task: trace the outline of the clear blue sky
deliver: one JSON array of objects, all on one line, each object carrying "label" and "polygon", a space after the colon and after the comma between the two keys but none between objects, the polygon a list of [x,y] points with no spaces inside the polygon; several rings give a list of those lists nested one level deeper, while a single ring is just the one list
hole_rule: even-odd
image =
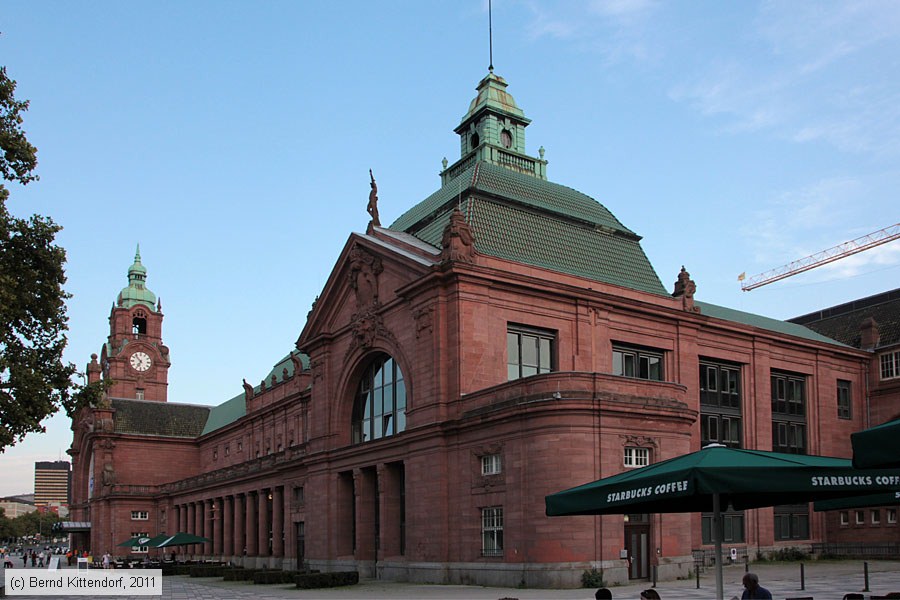
[{"label": "clear blue sky", "polygon": [[[331,1],[52,2],[5,0],[0,19],[0,62],[18,82],[17,97],[31,101],[24,128],[39,151],[39,183],[10,189],[13,214],[48,214],[64,227],[58,241],[68,251],[69,345],[66,357],[82,369],[108,336],[108,313],[140,243],[150,289],[163,299],[165,342],[171,349],[169,400],[215,405],[241,392],[241,378],[257,383],[291,348],[349,233],[365,231],[369,167],[378,179],[381,217],[385,224],[438,188],[441,158],[458,159],[459,143],[454,131],[488,67],[487,4],[481,0],[411,2]],[[755,2],[616,0],[498,0],[494,1],[494,68],[533,124],[527,130],[528,152],[545,147],[550,179],[585,192],[607,206],[626,226],[644,236],[643,247],[666,287],[671,287],[682,264],[692,273],[700,300],[783,319],[898,287],[900,241],[749,293],[740,291],[738,273],[756,274],[900,221],[900,4],[893,1]],[[0,495],[32,491],[34,461],[57,459],[71,443],[67,419],[51,418],[46,435],[35,435],[0,456]]]}]

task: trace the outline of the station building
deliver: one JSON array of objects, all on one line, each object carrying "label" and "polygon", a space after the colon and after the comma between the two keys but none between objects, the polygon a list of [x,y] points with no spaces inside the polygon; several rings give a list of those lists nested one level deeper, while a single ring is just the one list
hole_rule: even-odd
[{"label": "station building", "polygon": [[[687,270],[666,274],[666,287],[641,249],[639,233],[619,221],[607,207],[580,191],[549,181],[543,151],[529,155],[524,141],[528,120],[499,76],[490,71],[457,128],[461,157],[443,168],[440,188],[385,227],[379,222],[375,184],[368,204],[372,219],[365,233],[351,233],[305,322],[297,321],[297,347],[273,352],[274,366],[260,383],[243,382],[243,392],[212,407],[168,402],[169,349],[162,343],[163,307],[146,285],[147,272],[138,254],[110,315],[110,336],[88,366],[89,380],[113,379],[108,399],[79,413],[73,422],[73,520],[85,524],[72,543],[102,554],[132,535],[184,531],[205,535],[212,542],[182,549],[188,555],[277,568],[356,569],[364,576],[405,581],[558,587],[580,586],[583,571],[598,567],[610,583],[646,578],[656,566],[661,579],[685,576],[694,566],[694,553],[711,547],[709,514],[666,514],[557,518],[544,516],[545,494],[693,451],[710,442],[784,452],[850,456],[849,435],[871,424],[865,407],[871,354],[801,326],[702,302]],[[806,504],[726,513],[726,546],[753,553],[825,540],[825,518]]]}]

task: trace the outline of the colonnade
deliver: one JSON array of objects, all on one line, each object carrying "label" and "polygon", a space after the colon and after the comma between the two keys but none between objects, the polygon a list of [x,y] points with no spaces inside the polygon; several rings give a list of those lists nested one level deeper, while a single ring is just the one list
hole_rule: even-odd
[{"label": "colonnade", "polygon": [[268,557],[281,558],[285,557],[287,530],[285,526],[285,504],[284,487],[278,486],[176,504],[174,510],[178,530],[208,538],[211,542],[187,546],[185,550],[188,554],[219,557],[231,556]]}]

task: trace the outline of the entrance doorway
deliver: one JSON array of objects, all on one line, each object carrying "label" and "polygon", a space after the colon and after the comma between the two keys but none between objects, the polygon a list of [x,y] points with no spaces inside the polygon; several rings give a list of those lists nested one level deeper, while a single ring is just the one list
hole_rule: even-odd
[{"label": "entrance doorway", "polygon": [[648,514],[630,514],[625,516],[624,530],[625,538],[625,548],[627,552],[629,561],[629,579],[649,579],[649,543],[650,523]]}]

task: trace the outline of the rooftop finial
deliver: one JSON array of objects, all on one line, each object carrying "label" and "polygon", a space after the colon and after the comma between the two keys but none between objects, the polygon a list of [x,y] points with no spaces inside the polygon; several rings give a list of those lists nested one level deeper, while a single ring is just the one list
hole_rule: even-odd
[{"label": "rooftop finial", "polygon": [[135,262],[138,263],[140,262],[140,252],[139,243],[137,243],[136,247]]},{"label": "rooftop finial", "polygon": [[491,0],[489,0],[489,72],[493,73],[492,43],[492,5]]}]

